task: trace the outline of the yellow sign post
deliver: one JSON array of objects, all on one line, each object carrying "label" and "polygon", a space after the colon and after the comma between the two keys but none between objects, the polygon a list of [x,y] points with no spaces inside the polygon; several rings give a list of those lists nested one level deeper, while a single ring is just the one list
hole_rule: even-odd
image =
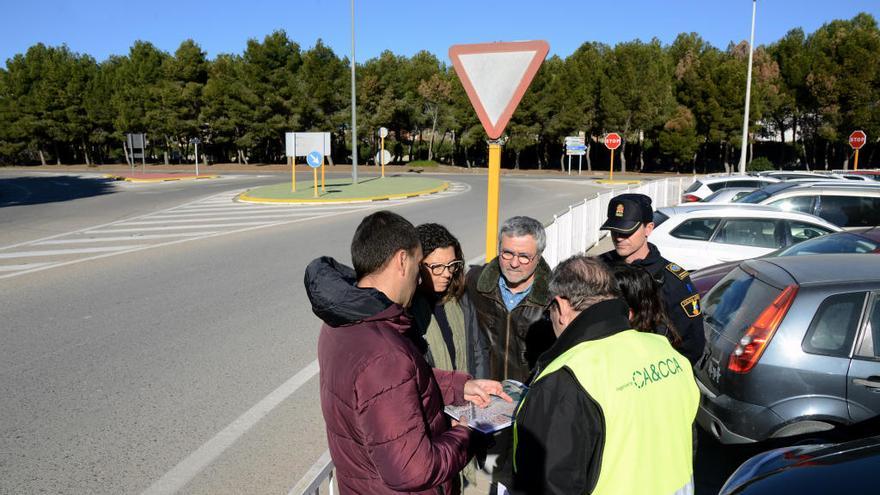
[{"label": "yellow sign post", "polygon": [[295,158],[293,157],[288,157],[288,160],[291,167],[292,175],[292,183],[291,192],[296,192],[296,187],[295,166]]},{"label": "yellow sign post", "polygon": [[317,168],[313,168],[314,186],[314,196],[316,199],[319,195],[318,190],[318,187]]},{"label": "yellow sign post", "polygon": [[614,149],[611,149],[610,160],[609,181],[613,181],[613,177],[614,159]]},{"label": "yellow sign post", "polygon": [[322,193],[326,192],[325,185],[325,166],[323,160],[320,169],[321,167],[321,191]]},{"label": "yellow sign post", "polygon": [[501,149],[501,143],[498,141],[489,141],[489,147],[488,178],[487,199],[486,250],[486,263],[497,257],[497,240],[499,211],[500,181]]}]

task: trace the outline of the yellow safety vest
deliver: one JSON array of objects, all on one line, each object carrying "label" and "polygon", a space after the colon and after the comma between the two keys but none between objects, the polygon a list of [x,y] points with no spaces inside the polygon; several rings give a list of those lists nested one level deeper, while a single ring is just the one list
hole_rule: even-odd
[{"label": "yellow safety vest", "polygon": [[[592,494],[680,495],[693,493],[692,427],[699,403],[699,393],[689,361],[674,350],[664,336],[628,330],[602,339],[580,343],[553,360],[533,382],[532,387],[543,378],[564,367],[568,368],[601,409],[605,422],[605,436],[598,482]],[[514,421],[514,467],[516,471],[517,425]],[[520,411],[528,399],[527,394],[519,407]]]}]

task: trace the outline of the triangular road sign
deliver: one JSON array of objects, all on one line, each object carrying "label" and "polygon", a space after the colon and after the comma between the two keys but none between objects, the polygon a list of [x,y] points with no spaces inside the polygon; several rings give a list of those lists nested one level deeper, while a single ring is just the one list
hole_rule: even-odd
[{"label": "triangular road sign", "polygon": [[549,44],[545,41],[504,42],[450,46],[449,55],[456,72],[489,138],[496,139],[500,137],[524,94],[549,51]]}]

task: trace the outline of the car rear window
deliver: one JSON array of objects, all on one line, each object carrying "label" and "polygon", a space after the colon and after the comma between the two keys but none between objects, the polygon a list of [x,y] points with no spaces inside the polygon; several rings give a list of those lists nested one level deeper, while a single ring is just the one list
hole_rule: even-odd
[{"label": "car rear window", "polygon": [[685,189],[684,193],[691,193],[699,189],[703,185],[702,182],[701,182],[697,180],[692,183],[687,189]]},{"label": "car rear window", "polygon": [[653,222],[655,227],[659,226],[660,225],[670,218],[669,217],[669,216],[659,211],[655,211],[653,215]]},{"label": "car rear window", "polygon": [[842,233],[830,235],[809,240],[789,247],[779,252],[777,256],[791,256],[821,254],[864,253],[870,253],[880,249],[880,244],[874,241],[854,234]]},{"label": "car rear window", "polygon": [[715,238],[713,242],[745,246],[777,249],[783,246],[781,237],[777,231],[777,221],[772,219],[740,218],[742,219],[726,219]]},{"label": "car rear window", "polygon": [[728,182],[724,181],[720,182],[717,182],[709,184],[706,184],[709,189],[714,192],[727,187]]},{"label": "car rear window", "polygon": [[738,340],[759,315],[783,291],[754,277],[742,269],[738,267],[716,284],[707,294],[703,304],[703,309],[706,324],[732,341]]},{"label": "car rear window", "polygon": [[773,201],[767,204],[780,208],[785,211],[794,211],[806,213],[812,213],[814,196],[794,196]]},{"label": "car rear window", "polygon": [[828,297],[821,303],[809,327],[802,343],[803,350],[809,353],[836,356],[848,356],[854,339],[862,312],[866,293],[862,292],[837,294]]},{"label": "car rear window", "polygon": [[860,196],[839,196],[821,195],[819,201],[817,215],[837,225],[845,227],[874,226],[880,224],[880,198]]},{"label": "car rear window", "polygon": [[720,221],[720,218],[703,218],[687,220],[671,231],[670,235],[680,239],[705,241],[709,240],[712,234]]},{"label": "car rear window", "polygon": [[766,192],[759,189],[748,194],[734,201],[740,203],[745,203],[756,204],[768,198],[770,194]]}]

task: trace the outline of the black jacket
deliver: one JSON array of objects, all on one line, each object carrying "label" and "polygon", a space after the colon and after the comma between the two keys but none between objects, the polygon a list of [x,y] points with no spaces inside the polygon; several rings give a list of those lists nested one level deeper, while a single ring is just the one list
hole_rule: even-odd
[{"label": "black jacket", "polygon": [[498,284],[501,274],[498,257],[485,265],[473,267],[467,274],[467,289],[470,300],[476,313],[479,327],[488,343],[489,356],[488,361],[489,378],[499,380],[511,378],[526,383],[530,371],[541,354],[551,346],[555,339],[550,321],[545,315],[545,307],[549,301],[548,285],[550,276],[550,268],[541,257],[529,295],[509,312],[503,302]]},{"label": "black jacket", "polygon": [[[677,349],[694,365],[704,353],[705,339],[699,293],[694,287],[689,277],[689,273],[679,266],[662,257],[657,247],[648,242],[649,252],[646,258],[633,262],[632,265],[641,267],[647,270],[661,287],[661,296],[665,305],[668,316],[682,340]],[[624,262],[622,258],[613,250],[600,255],[600,259],[607,263]]]},{"label": "black jacket", "polygon": [[[527,399],[516,416],[518,443],[516,454],[517,471],[509,487],[514,494],[576,494],[589,493],[596,485],[600,472],[605,436],[604,419],[600,408],[583,388],[568,368],[563,368],[544,377],[529,390]],[[535,377],[556,358],[581,342],[601,339],[629,329],[627,304],[619,299],[601,302],[588,308],[572,321],[553,346],[539,358],[535,371]]]}]

